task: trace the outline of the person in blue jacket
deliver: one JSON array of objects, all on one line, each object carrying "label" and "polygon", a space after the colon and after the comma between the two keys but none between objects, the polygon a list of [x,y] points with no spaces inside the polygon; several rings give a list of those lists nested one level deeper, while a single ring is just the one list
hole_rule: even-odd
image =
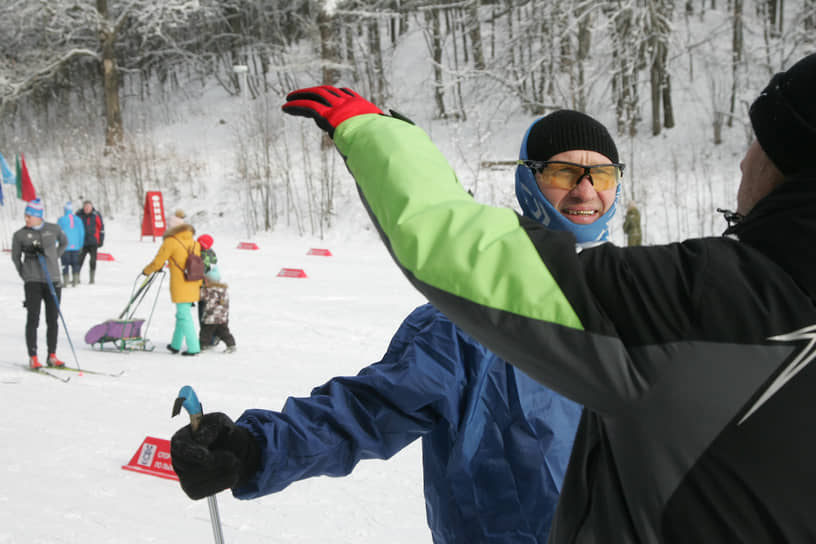
[{"label": "person in blue jacket", "polygon": [[[319,475],[340,476],[349,474],[361,459],[386,459],[421,437],[427,519],[434,543],[545,543],[564,477],[582,407],[539,384],[472,339],[429,303],[414,310],[399,327],[382,360],[363,369],[357,376],[333,378],[306,397],[289,397],[281,411],[249,409],[234,423],[222,413],[206,414],[195,434],[188,424],[172,436],[171,457],[183,490],[196,500],[230,487],[237,498],[249,499],[279,491],[296,481]],[[579,243],[596,243],[608,237],[608,223],[615,211],[621,170],[616,145],[603,125],[581,112],[559,110],[535,121],[524,136],[516,176],[516,191],[523,213],[555,229],[572,231]],[[614,182],[603,177],[601,169],[579,166],[615,164]]]},{"label": "person in blue jacket", "polygon": [[[82,221],[73,214],[72,202],[68,201],[64,207],[64,215],[59,218],[57,222],[60,227],[66,235],[68,242],[66,249],[61,257],[63,280],[63,286],[76,286],[79,281],[80,261],[79,256],[84,243],[85,233],[85,229]],[[69,283],[69,269],[71,273]]]}]

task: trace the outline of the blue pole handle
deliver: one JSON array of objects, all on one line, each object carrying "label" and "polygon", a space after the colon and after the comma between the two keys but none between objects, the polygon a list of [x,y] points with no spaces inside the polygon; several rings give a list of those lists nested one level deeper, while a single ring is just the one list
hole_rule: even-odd
[{"label": "blue pole handle", "polygon": [[197,431],[203,412],[202,406],[193,388],[189,385],[185,385],[180,390],[174,404],[172,415],[177,415],[182,407],[186,410],[190,418],[192,430]]}]

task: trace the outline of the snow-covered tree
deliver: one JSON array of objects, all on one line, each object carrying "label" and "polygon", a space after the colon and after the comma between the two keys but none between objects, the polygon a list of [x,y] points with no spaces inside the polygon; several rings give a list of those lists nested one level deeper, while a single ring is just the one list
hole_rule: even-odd
[{"label": "snow-covered tree", "polygon": [[149,0],[13,0],[0,6],[0,117],[22,100],[43,101],[67,89],[82,89],[92,85],[102,90],[105,124],[105,144],[109,147],[121,144],[124,132],[119,96],[122,74],[131,71],[159,68],[164,71],[181,62],[196,62],[202,37],[198,31],[208,25],[225,21],[227,3],[214,0],[164,0],[160,3]]}]

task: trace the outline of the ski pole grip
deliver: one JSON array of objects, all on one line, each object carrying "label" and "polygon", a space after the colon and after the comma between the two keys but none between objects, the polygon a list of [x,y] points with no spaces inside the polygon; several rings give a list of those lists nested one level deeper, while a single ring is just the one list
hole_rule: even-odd
[{"label": "ski pole grip", "polygon": [[198,431],[203,414],[203,408],[195,392],[191,386],[186,385],[181,388],[175,401],[172,412],[172,416],[178,415],[182,407],[188,412],[190,419],[192,432]]}]

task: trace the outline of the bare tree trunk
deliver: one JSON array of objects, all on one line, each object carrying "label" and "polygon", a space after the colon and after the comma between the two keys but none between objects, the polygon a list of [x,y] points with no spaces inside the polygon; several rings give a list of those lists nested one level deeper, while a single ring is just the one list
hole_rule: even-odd
[{"label": "bare tree trunk", "polygon": [[322,10],[318,16],[317,20],[320,38],[320,53],[322,64],[322,84],[334,86],[340,79],[340,74],[338,68],[340,61],[339,48],[335,38],[339,33],[333,17]]},{"label": "bare tree trunk", "polygon": [[[466,17],[462,14],[462,10],[457,8],[451,8],[447,11],[452,14],[453,24],[458,28],[461,33],[462,55],[462,61],[466,66],[469,62],[471,52],[467,45],[468,35],[468,31]],[[455,39],[456,28],[453,31],[453,39]]]},{"label": "bare tree trunk", "polygon": [[[514,0],[507,0],[507,35],[508,43],[512,44],[515,39],[515,31],[513,22],[514,6]],[[509,61],[508,72],[512,77],[513,82],[519,82],[519,72],[518,65],[521,63],[516,60],[515,48],[511,45],[508,49]],[[520,88],[516,91],[521,94],[522,89]]]},{"label": "bare tree trunk", "polygon": [[722,144],[722,136],[723,116],[722,112],[716,111],[718,112],[714,112],[714,120],[712,124],[713,130],[713,142],[716,146]]},{"label": "bare tree trunk", "polygon": [[816,0],[804,0],[804,15],[803,23],[804,29],[806,33],[810,33],[816,30]]},{"label": "bare tree trunk", "polygon": [[662,126],[660,111],[660,106],[662,97],[660,81],[661,79],[661,72],[656,58],[651,67],[650,72],[651,106],[652,106],[652,134],[656,136],[661,132]]},{"label": "bare tree trunk", "polygon": [[439,9],[434,7],[425,10],[425,19],[429,26],[430,38],[429,43],[433,65],[434,81],[434,93],[437,109],[437,118],[444,118],[446,114],[444,99],[442,64],[442,52],[441,27],[439,17]]},{"label": "bare tree trunk", "polygon": [[666,71],[662,87],[663,97],[663,109],[664,117],[663,121],[666,129],[675,127],[675,120],[673,112],[673,104],[671,96],[671,83],[668,71]]},{"label": "bare tree trunk", "polygon": [[735,113],[736,95],[737,93],[739,68],[742,61],[743,41],[743,0],[733,0],[733,19],[731,67],[732,69],[732,82],[730,99],[729,104],[729,115],[727,121],[727,125],[729,128],[733,126],[733,120]]},{"label": "bare tree trunk", "polygon": [[361,80],[359,65],[355,60],[354,47],[354,30],[355,26],[350,19],[346,18],[345,17],[342,25],[345,29],[344,36],[344,58],[347,64],[351,67],[352,79],[355,83],[359,83]]},{"label": "bare tree trunk", "polygon": [[784,0],[778,0],[779,6],[778,25],[778,29],[779,35],[782,35],[784,28]]},{"label": "bare tree trunk", "polygon": [[467,5],[467,16],[466,18],[469,37],[473,51],[472,50],[474,67],[476,70],[483,71],[485,68],[485,62],[484,51],[480,27],[479,13],[481,4],[480,0],[471,0]]},{"label": "bare tree trunk", "polygon": [[382,104],[386,102],[385,91],[385,80],[383,54],[381,44],[379,25],[379,20],[375,17],[368,24],[368,30],[369,52],[372,56],[371,61],[373,65],[372,68],[374,72],[374,81],[375,87],[371,89],[373,96],[374,103]]},{"label": "bare tree trunk", "polygon": [[765,0],[767,13],[769,18],[769,23],[772,35],[776,35],[779,16],[778,18],[778,14],[779,4],[778,0]]},{"label": "bare tree trunk", "polygon": [[[465,110],[462,98],[462,90],[461,86],[462,78],[459,72],[459,57],[457,49],[457,45],[456,30],[459,25],[457,24],[459,11],[452,9],[445,9],[446,28],[447,33],[451,35],[451,41],[453,48],[453,73],[456,74],[456,85],[454,95],[454,102],[459,105],[454,113],[454,118],[459,119],[465,119]],[[464,58],[463,62],[467,62],[467,51],[465,45],[465,33],[462,32],[463,52]]]},{"label": "bare tree trunk", "polygon": [[607,8],[612,10],[609,25],[613,34],[613,46],[612,57],[613,63],[612,84],[613,94],[615,101],[618,133],[627,133],[631,136],[636,135],[639,100],[637,85],[639,63],[637,59],[638,51],[633,42],[636,32],[634,28],[632,6],[623,6],[619,5],[617,11],[614,7]]},{"label": "bare tree trunk", "polygon": [[589,4],[584,3],[579,5],[575,12],[578,25],[578,38],[576,59],[575,62],[577,70],[577,85],[576,108],[580,111],[585,111],[587,106],[587,94],[585,84],[584,62],[588,57],[591,45],[590,15]]},{"label": "bare tree trunk", "polygon": [[[650,37],[648,41],[648,48],[651,53],[650,66],[650,82],[652,113],[652,135],[658,135],[664,126],[670,128],[675,125],[671,100],[668,67],[668,44],[671,38],[671,30],[670,21],[674,7],[673,0],[651,0],[648,4],[648,28],[644,29]],[[661,118],[661,105],[664,114]]]},{"label": "bare tree trunk", "polygon": [[[393,48],[396,44],[399,33],[398,26],[399,15],[392,15],[388,22],[388,28],[389,36],[391,43],[391,45]],[[391,2],[389,7],[393,10],[397,12],[399,11],[399,0],[395,2]]]},{"label": "bare tree trunk", "polygon": [[[494,6],[490,23],[491,30],[490,35],[490,56],[491,60],[495,58],[496,53],[495,48],[496,22],[498,15],[498,10],[496,6]],[[815,2],[816,0],[811,0]]]},{"label": "bare tree trunk", "polygon": [[[320,44],[320,51],[322,70],[322,84],[333,86],[340,80],[340,74],[337,68],[340,62],[338,45],[335,38],[338,34],[333,16],[329,15],[325,10],[321,10],[318,15],[317,20]],[[321,149],[327,149],[333,146],[333,141],[324,133],[321,143]]]},{"label": "bare tree trunk", "polygon": [[111,27],[108,17],[108,11],[107,0],[96,0],[97,10],[100,16],[99,36],[101,53],[106,125],[105,136],[106,149],[121,145],[123,140],[123,127],[118,88],[119,77],[114,48],[116,37],[116,29]]}]

